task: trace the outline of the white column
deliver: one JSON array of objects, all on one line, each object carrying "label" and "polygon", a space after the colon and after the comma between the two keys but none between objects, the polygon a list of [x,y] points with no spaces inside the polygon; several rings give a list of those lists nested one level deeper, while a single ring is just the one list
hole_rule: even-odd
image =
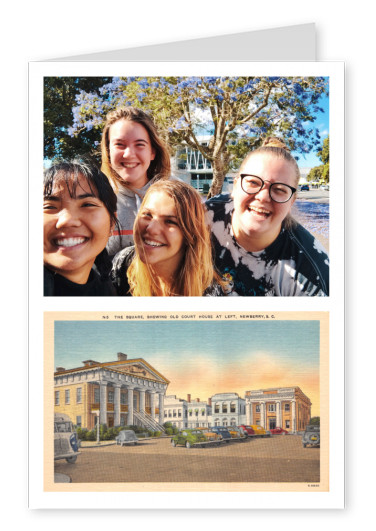
[{"label": "white column", "polygon": [[107,424],[107,382],[105,381],[101,381],[99,382],[100,386],[100,413],[99,420],[100,424]]},{"label": "white column", "polygon": [[246,424],[248,425],[252,424],[251,419],[252,412],[251,409],[251,403],[252,402],[248,401],[246,403]]},{"label": "white column", "polygon": [[296,433],[296,404],[295,400],[293,401],[292,402],[292,429],[293,433]]},{"label": "white column", "polygon": [[114,425],[116,426],[120,426],[121,410],[120,402],[121,386],[120,384],[115,384],[114,387]]},{"label": "white column", "polygon": [[276,403],[276,419],[277,427],[282,427],[281,424],[281,403],[282,402],[278,401]]},{"label": "white column", "polygon": [[128,411],[127,424],[130,425],[134,425],[133,412],[134,408],[133,403],[133,398],[134,394],[133,392],[133,388],[129,388],[127,389],[128,393]]},{"label": "white column", "polygon": [[154,420],[155,418],[155,392],[151,392],[150,394],[151,412],[151,416]]},{"label": "white column", "polygon": [[141,412],[145,412],[145,390],[140,390],[139,393],[140,399],[140,403],[139,407]]},{"label": "white column", "polygon": [[159,424],[163,425],[164,421],[164,395],[163,393],[159,393]]},{"label": "white column", "polygon": [[260,421],[261,426],[265,428],[265,410],[266,410],[265,406],[265,402],[261,402],[260,405]]}]

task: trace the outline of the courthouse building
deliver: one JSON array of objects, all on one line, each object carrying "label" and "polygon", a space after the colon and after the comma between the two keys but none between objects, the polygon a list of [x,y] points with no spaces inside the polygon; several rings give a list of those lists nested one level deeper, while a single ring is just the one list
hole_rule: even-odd
[{"label": "courthouse building", "polygon": [[246,407],[246,424],[252,424],[259,425],[268,430],[278,427],[280,427],[292,433],[304,430],[311,417],[311,402],[307,396],[303,393],[299,387],[289,387],[287,388],[277,388],[252,391],[246,391],[245,397]]},{"label": "courthouse building", "polygon": [[210,399],[207,401],[202,401],[198,398],[192,400],[191,395],[187,395],[187,399],[181,399],[176,397],[176,395],[169,395],[165,397],[164,406],[164,421],[173,423],[171,424],[180,429],[187,428],[206,427],[210,426],[211,420],[211,411],[212,411]]},{"label": "courthouse building", "polygon": [[54,376],[55,399],[54,412],[67,414],[75,425],[89,429],[94,429],[98,415],[100,423],[108,426],[139,425],[154,429],[160,429],[164,421],[164,399],[169,382],[165,377],[143,359],[129,359],[126,354],[118,353],[117,360],[103,363],[92,360],[83,361],[83,366],[71,369],[57,367]]}]

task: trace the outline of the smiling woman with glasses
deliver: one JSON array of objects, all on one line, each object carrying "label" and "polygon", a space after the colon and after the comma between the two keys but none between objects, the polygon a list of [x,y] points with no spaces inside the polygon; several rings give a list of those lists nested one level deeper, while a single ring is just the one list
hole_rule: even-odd
[{"label": "smiling woman with glasses", "polygon": [[329,260],[326,252],[319,242],[305,229],[291,217],[291,208],[295,201],[300,174],[296,161],[284,143],[272,136],[264,140],[262,147],[250,152],[244,160],[234,181],[234,187],[231,196],[223,194],[207,201],[212,230],[212,237],[215,249],[216,267],[232,287],[232,295],[259,296],[329,296]]}]

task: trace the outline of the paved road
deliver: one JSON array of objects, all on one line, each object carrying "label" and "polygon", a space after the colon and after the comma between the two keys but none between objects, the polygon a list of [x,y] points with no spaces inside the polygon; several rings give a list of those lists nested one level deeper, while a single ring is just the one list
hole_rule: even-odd
[{"label": "paved road", "polygon": [[169,438],[143,441],[136,446],[121,447],[116,445],[99,448],[81,448],[82,453],[78,457],[76,464],[69,464],[64,461],[56,461],[55,472],[68,475],[73,483],[126,482],[293,482],[318,483],[320,479],[320,448],[303,448],[300,436],[289,435],[287,436],[277,436],[265,439],[254,439],[243,442],[233,442],[216,447],[196,448],[172,447]]},{"label": "paved road", "polygon": [[312,189],[308,191],[299,191],[297,195],[297,199],[300,200],[309,201],[317,203],[321,203],[328,204],[329,202],[329,191],[326,191],[318,189]]}]

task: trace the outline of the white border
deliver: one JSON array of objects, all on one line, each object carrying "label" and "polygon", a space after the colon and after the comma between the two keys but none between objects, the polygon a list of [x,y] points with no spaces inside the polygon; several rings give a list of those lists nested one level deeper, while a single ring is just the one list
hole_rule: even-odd
[{"label": "white border", "polygon": [[[45,62],[29,64],[29,384],[30,437],[29,452],[29,492],[30,506],[34,508],[97,507],[110,508],[187,508],[309,508],[342,508],[344,501],[344,238],[344,63],[318,62],[265,63],[241,62],[208,63],[204,62],[133,63],[119,62]],[[330,80],[330,158],[331,170],[330,213],[330,298],[224,298],[179,298],[151,299],[133,298],[42,298],[43,284],[41,261],[42,251],[42,209],[41,178],[43,167],[43,76],[87,76],[144,76],[191,75],[239,75],[328,76]],[[156,311],[201,310],[215,310],[232,311],[330,311],[330,493],[207,493],[203,496],[199,493],[153,493],[149,496],[144,493],[75,493],[71,495],[43,492],[43,449],[40,436],[43,430],[43,311],[125,311],[152,310]]]}]

